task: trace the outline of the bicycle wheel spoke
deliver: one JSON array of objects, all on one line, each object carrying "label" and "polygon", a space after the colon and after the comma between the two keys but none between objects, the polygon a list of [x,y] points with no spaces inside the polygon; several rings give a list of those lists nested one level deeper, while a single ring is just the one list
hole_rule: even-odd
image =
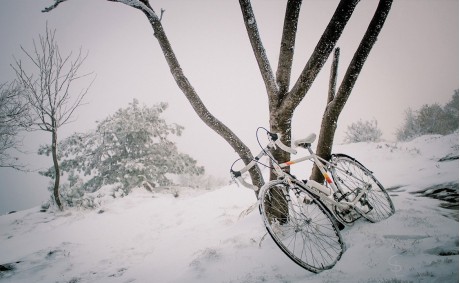
[{"label": "bicycle wheel spoke", "polygon": [[297,187],[290,188],[281,181],[274,181],[274,183],[262,190],[260,202],[261,208],[261,213],[268,231],[279,247],[292,259],[298,264],[311,271],[316,272],[331,268],[340,258],[343,252],[344,246],[339,232],[331,218],[332,217],[318,201],[312,197],[305,191]]},{"label": "bicycle wheel spoke", "polygon": [[[338,155],[334,157],[333,163],[336,165],[331,168],[333,179],[335,180],[336,184],[343,194],[346,195],[346,200],[353,202],[358,195],[364,191],[364,193],[356,203],[355,210],[361,215],[373,223],[385,219],[394,214],[394,206],[388,194],[379,182],[375,178],[370,171],[354,159],[344,155]],[[340,210],[338,214],[340,215]]]}]

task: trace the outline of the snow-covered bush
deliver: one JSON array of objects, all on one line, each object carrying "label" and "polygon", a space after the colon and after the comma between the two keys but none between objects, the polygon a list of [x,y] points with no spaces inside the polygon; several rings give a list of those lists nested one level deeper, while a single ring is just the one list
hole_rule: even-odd
[{"label": "snow-covered bush", "polygon": [[372,142],[379,141],[382,135],[381,131],[378,127],[377,121],[375,119],[371,121],[364,121],[360,120],[351,124],[351,125],[347,127],[347,131],[345,132],[346,136],[344,140],[345,143],[368,142]]},{"label": "snow-covered bush", "polygon": [[21,94],[22,91],[19,85],[15,82],[11,83],[0,83],[0,167],[5,167],[20,168],[24,166],[17,163],[17,159],[11,155],[11,151],[18,150],[21,145],[21,141],[18,137],[20,131],[27,129],[30,124],[29,121],[28,105]]},{"label": "snow-covered bush", "polygon": [[[120,109],[115,113],[97,124],[97,128],[90,132],[74,134],[59,143],[59,158],[62,171],[68,174],[69,183],[62,187],[63,196],[68,205],[72,206],[76,199],[83,198],[83,194],[87,192],[94,192],[106,185],[117,184],[127,195],[132,188],[141,186],[146,182],[153,186],[163,186],[173,184],[168,175],[174,174],[182,174],[201,175],[204,171],[191,156],[179,152],[174,142],[169,140],[169,135],[180,135],[184,127],[174,124],[167,124],[165,120],[160,117],[162,112],[167,109],[167,104],[163,103],[151,107],[141,106],[136,99],[126,108]],[[50,154],[49,146],[40,147],[39,154]],[[51,168],[41,174],[52,177],[54,170]]]},{"label": "snow-covered bush", "polygon": [[439,104],[423,105],[420,110],[414,111],[410,108],[406,110],[404,124],[397,131],[396,136],[399,141],[409,140],[422,135],[429,134],[439,134],[444,135],[452,133],[458,129],[459,123],[459,94],[457,89],[453,95],[451,100],[442,108]]}]

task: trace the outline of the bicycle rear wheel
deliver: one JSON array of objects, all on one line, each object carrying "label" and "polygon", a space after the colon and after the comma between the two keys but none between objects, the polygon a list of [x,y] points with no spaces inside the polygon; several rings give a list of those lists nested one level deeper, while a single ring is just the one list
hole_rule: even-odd
[{"label": "bicycle rear wheel", "polygon": [[281,180],[276,180],[269,183],[262,187],[259,197],[260,212],[267,230],[275,242],[284,253],[295,262],[302,267],[310,271],[317,273],[333,267],[343,254],[345,247],[338,228],[333,218],[320,202],[306,191],[298,186],[290,187]]},{"label": "bicycle rear wheel", "polygon": [[355,210],[365,218],[371,222],[377,222],[387,218],[393,214],[394,214],[395,210],[392,200],[384,188],[369,170],[352,157],[342,154],[334,154],[331,160],[334,165],[331,169],[334,181],[338,187],[342,194],[342,198],[346,198],[346,200],[352,202],[359,193],[364,190],[366,191],[364,194],[356,204]]}]

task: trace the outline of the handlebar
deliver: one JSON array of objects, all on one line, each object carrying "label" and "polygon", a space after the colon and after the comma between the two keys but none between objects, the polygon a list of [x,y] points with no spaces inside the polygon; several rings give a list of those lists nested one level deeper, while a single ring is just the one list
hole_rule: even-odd
[{"label": "handlebar", "polygon": [[297,154],[297,150],[293,148],[289,147],[281,142],[281,135],[277,133],[273,133],[266,131],[270,141],[268,145],[250,162],[243,168],[238,171],[234,171],[231,167],[230,172],[232,177],[237,179],[242,185],[258,192],[259,188],[247,182],[242,178],[242,174],[243,174],[250,170],[258,161],[261,158],[265,155],[269,155],[268,149],[273,148],[277,147],[289,153],[293,154]]},{"label": "handlebar", "polygon": [[277,133],[270,133],[269,131],[268,135],[272,138],[270,139],[281,149],[289,153],[293,154],[297,154],[297,150],[294,149],[294,148],[286,146],[286,145],[281,142],[281,135]]},{"label": "handlebar", "polygon": [[[234,176],[238,181],[239,182],[245,187],[252,189],[257,192],[259,189],[258,187],[245,181],[241,174],[238,177]],[[236,172],[232,170],[231,171],[232,175],[233,174],[237,173],[236,174],[240,173],[240,171],[236,171]]]}]

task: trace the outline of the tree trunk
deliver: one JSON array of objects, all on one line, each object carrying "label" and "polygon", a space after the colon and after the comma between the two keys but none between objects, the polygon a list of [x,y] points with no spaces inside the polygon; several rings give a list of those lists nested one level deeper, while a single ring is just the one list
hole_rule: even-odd
[{"label": "tree trunk", "polygon": [[[314,80],[324,64],[336,43],[359,1],[357,0],[341,0],[325,31],[317,44],[313,53],[292,89],[289,91],[290,79],[295,42],[295,38],[300,8],[302,0],[289,0],[287,4],[282,37],[281,41],[278,68],[276,75],[276,82],[258,32],[257,23],[249,0],[240,0],[240,5],[249,39],[263,80],[265,84],[269,102],[270,124],[270,131],[282,134],[282,143],[291,146],[291,124],[294,111],[300,102],[305,96]],[[290,154],[278,149],[273,152],[274,157],[280,162],[289,160]]]},{"label": "tree trunk", "polygon": [[[334,100],[335,95],[336,91],[336,87],[340,49],[336,47],[334,54],[330,75],[328,96],[327,101],[326,108],[323,114],[322,123],[324,126],[321,127],[319,136],[317,149],[316,154],[328,160],[330,156],[332,149],[332,144],[328,147],[320,147],[319,145],[323,143],[323,140],[333,140],[335,129],[337,125],[332,118],[328,111],[329,104]],[[315,180],[320,183],[324,182],[324,178],[318,167],[315,164],[312,169],[312,173],[310,179]]]},{"label": "tree trunk", "polygon": [[52,156],[55,173],[55,177],[54,184],[53,193],[55,201],[58,206],[60,210],[64,210],[60,199],[59,189],[60,181],[60,171],[57,154],[57,131],[55,127],[52,131],[52,147],[51,145],[52,152]]},{"label": "tree trunk", "polygon": [[[291,136],[292,130],[291,126],[292,114],[290,113],[280,113],[277,111],[273,111],[270,114],[270,131],[272,132],[281,134],[281,142],[287,146],[291,146]],[[273,157],[280,163],[290,160],[290,153],[280,149],[276,149],[272,151]],[[272,180],[276,179],[276,176],[272,170],[270,177],[271,181]],[[290,167],[286,167],[282,169],[287,172],[290,172]]]},{"label": "tree trunk", "polygon": [[[269,102],[270,124],[270,128],[272,132],[276,132],[282,135],[282,142],[289,146],[291,143],[291,124],[294,111],[309,89],[340,36],[359,0],[341,0],[335,12],[309,60],[293,88],[289,91],[290,78],[297,26],[300,8],[302,0],[289,0],[287,4],[282,38],[280,46],[280,52],[278,68],[276,76],[276,82],[271,68],[259,35],[256,20],[249,0],[240,0],[240,5],[249,39],[263,80],[265,84]],[[280,162],[289,160],[290,154],[279,149],[273,152],[275,158]],[[272,173],[271,178],[274,177]]]}]

